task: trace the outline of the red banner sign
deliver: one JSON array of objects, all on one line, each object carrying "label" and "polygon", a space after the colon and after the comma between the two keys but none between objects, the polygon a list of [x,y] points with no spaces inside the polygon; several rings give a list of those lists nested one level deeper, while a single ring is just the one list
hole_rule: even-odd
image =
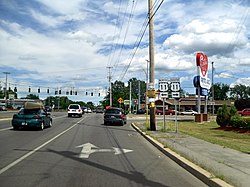
[{"label": "red banner sign", "polygon": [[206,55],[202,53],[197,53],[196,58],[196,63],[198,67],[199,65],[201,73],[203,77],[205,77],[207,73],[208,69],[208,59]]}]

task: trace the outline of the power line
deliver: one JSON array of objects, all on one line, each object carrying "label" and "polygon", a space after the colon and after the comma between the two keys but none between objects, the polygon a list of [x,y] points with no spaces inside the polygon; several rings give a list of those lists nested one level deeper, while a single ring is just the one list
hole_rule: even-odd
[{"label": "power line", "polygon": [[136,48],[131,56],[131,58],[127,67],[125,70],[124,74],[121,76],[120,80],[124,80],[123,79],[125,76],[130,66],[137,51],[140,45],[145,33],[147,28],[149,24],[149,22],[155,15],[159,9],[162,5],[164,1],[165,0],[162,0],[156,9],[156,10],[152,15],[152,17],[149,17],[149,20],[146,25],[143,31],[141,37],[139,34],[138,37],[140,36],[140,38],[138,43],[137,46],[135,42]]}]

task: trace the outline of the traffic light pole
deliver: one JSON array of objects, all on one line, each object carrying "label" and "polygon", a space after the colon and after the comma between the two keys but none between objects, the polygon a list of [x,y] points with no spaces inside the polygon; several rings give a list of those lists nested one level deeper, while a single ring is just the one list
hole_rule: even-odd
[{"label": "traffic light pole", "polygon": [[[150,68],[150,78],[149,82],[153,85],[154,88],[154,79],[155,79],[154,72],[154,30],[153,25],[154,27],[153,11],[152,0],[148,0],[148,7],[149,25],[149,50]],[[150,103],[150,130],[155,131],[156,129],[155,111],[155,101],[154,101]],[[155,97],[155,93],[154,96],[153,101]],[[154,89],[152,90],[155,91]]]}]

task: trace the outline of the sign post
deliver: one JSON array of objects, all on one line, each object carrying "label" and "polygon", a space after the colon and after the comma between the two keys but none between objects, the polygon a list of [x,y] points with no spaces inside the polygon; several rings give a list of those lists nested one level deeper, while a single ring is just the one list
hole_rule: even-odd
[{"label": "sign post", "polygon": [[174,78],[170,79],[160,79],[159,82],[159,88],[161,97],[163,100],[163,105],[164,123],[164,131],[166,131],[165,113],[165,99],[168,98],[173,98],[175,101],[175,120],[176,132],[178,131],[177,122],[177,112],[176,99],[180,98],[180,79],[178,78]]},{"label": "sign post", "polygon": [[[208,92],[211,86],[210,80],[207,75],[208,75],[208,59],[206,55],[202,53],[197,53],[196,56],[197,74],[198,75],[194,77],[193,83],[194,85],[197,89],[198,101],[197,99],[198,111],[198,115],[196,121],[200,121],[199,122],[203,121],[201,111],[201,96],[205,96],[205,100],[207,100]],[[207,104],[205,104],[204,109],[205,114],[207,115]],[[204,102],[207,103],[207,101]]]}]

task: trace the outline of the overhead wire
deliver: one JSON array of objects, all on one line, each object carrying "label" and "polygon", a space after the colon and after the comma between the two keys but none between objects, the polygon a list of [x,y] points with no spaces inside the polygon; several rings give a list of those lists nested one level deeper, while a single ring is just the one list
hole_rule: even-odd
[{"label": "overhead wire", "polygon": [[125,42],[127,38],[128,31],[131,23],[131,19],[132,19],[135,8],[135,5],[134,0],[133,1],[133,5],[132,3],[131,10],[129,16],[127,25],[123,39],[123,41],[119,51],[117,59],[114,63],[113,68],[114,66],[114,73],[116,68],[117,68],[118,64],[120,61],[122,52],[124,48]]},{"label": "overhead wire", "polygon": [[[140,45],[145,33],[147,28],[149,24],[149,22],[155,15],[159,9],[162,5],[164,1],[165,0],[161,0],[161,1],[154,12],[153,13],[152,17],[147,19],[149,19],[149,20],[146,25],[144,29],[143,28],[143,26],[141,30],[143,30],[143,31],[141,35],[142,36],[138,35],[139,41],[137,40],[136,42],[135,43],[136,47],[133,53],[132,54],[128,64],[124,71],[124,73],[119,80],[122,81],[124,78],[129,68],[130,67],[136,53]],[[157,6],[156,5],[155,3],[153,7]],[[138,43],[136,44],[136,43],[137,42],[138,41]]]}]

